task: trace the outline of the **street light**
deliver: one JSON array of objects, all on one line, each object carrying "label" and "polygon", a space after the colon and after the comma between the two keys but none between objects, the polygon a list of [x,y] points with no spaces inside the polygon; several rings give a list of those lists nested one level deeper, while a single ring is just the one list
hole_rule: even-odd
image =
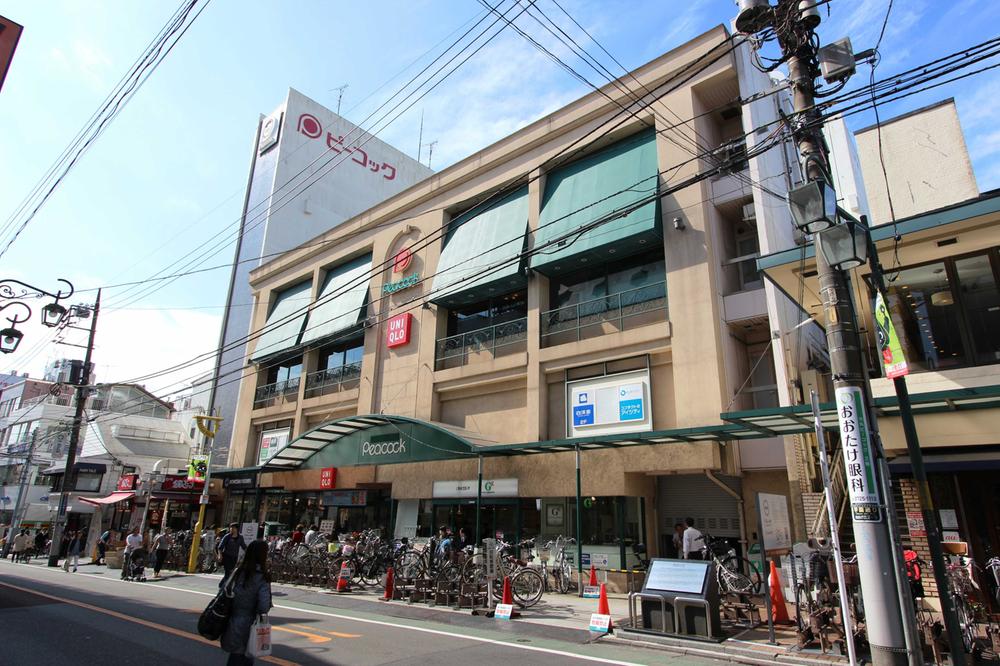
[{"label": "street light", "polygon": [[42,324],[47,327],[54,328],[60,325],[68,310],[57,302],[53,302],[43,307],[42,312]]},{"label": "street light", "polygon": [[788,196],[789,208],[793,218],[796,228],[806,233],[814,234],[835,225],[837,218],[837,208],[836,193],[832,187],[823,180],[813,180],[789,191]]},{"label": "street light", "polygon": [[828,264],[840,270],[847,270],[868,264],[869,248],[869,239],[867,226],[847,217],[843,223],[830,227],[817,234],[817,240],[819,248]]},{"label": "street light", "polygon": [[19,299],[34,298],[45,296],[53,297],[55,301],[44,306],[42,310],[42,324],[50,328],[55,328],[63,322],[67,311],[65,307],[59,304],[60,300],[70,297],[74,292],[73,284],[64,279],[58,279],[69,287],[65,294],[61,289],[55,293],[50,292],[21,281],[9,278],[0,280],[0,301],[5,300],[11,301],[0,306],[0,311],[15,305],[20,306],[27,311],[27,315],[22,317],[15,316],[7,318],[11,326],[0,330],[0,353],[13,353],[18,347],[24,335],[16,328],[16,324],[28,321],[32,314],[31,308]]},{"label": "street light", "polygon": [[19,345],[23,335],[20,331],[13,327],[19,321],[9,320],[14,325],[0,330],[0,353],[13,353]]}]

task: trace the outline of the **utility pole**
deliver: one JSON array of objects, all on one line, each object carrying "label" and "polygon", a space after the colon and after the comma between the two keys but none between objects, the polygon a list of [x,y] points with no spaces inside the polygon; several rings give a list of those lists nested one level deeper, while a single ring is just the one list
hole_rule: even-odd
[{"label": "utility pole", "polygon": [[19,530],[22,521],[20,516],[27,492],[27,487],[30,479],[33,460],[33,456],[37,442],[38,429],[32,430],[31,441],[27,455],[20,474],[18,496],[13,509],[11,519],[11,525],[7,541],[4,546],[2,553],[3,558],[7,557],[12,546],[13,536],[15,536]]},{"label": "utility pole", "polygon": [[[816,260],[820,293],[826,317],[826,333],[851,505],[860,580],[864,602],[867,633],[874,666],[906,666],[909,658],[888,522],[896,518],[886,510],[887,498],[883,497],[880,463],[881,453],[873,414],[868,407],[868,388],[847,273],[830,265],[817,246]],[[835,198],[828,154],[822,134],[822,116],[815,104],[816,78],[820,75],[815,30],[819,22],[815,8],[795,0],[781,0],[772,8],[766,0],[739,0],[740,12],[736,20],[737,28],[744,32],[758,32],[768,26],[774,30],[788,69],[795,113],[794,136],[800,154],[801,166],[807,184],[821,182],[818,191]],[[819,210],[824,212],[836,204],[820,197]],[[827,220],[836,225],[839,220]]]},{"label": "utility pole", "polygon": [[203,491],[201,496],[198,519],[194,530],[188,562],[188,573],[196,573],[200,548],[201,534],[204,529],[204,519],[206,508],[209,502],[209,495],[212,465],[212,458],[214,446],[214,439],[223,418],[215,416],[195,416],[197,427],[204,437],[201,449],[202,455],[207,455],[206,475],[204,481]]},{"label": "utility pole", "polygon": [[53,525],[48,566],[53,567],[58,566],[62,533],[65,525],[71,480],[84,419],[85,405],[89,389],[91,363],[94,345],[102,291],[98,289],[97,295],[92,315],[83,367],[79,384],[76,388],[76,400],[73,424],[71,432],[62,482],[58,511]]}]

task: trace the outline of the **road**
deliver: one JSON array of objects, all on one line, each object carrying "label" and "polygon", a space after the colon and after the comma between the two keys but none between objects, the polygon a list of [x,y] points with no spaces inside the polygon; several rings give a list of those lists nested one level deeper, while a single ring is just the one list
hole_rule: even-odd
[{"label": "road", "polygon": [[[204,639],[196,632],[196,619],[213,594],[217,578],[178,575],[145,583],[123,582],[102,567],[84,566],[75,574],[42,566],[2,562],[0,569],[0,664],[141,665],[165,663],[203,666],[225,663],[226,656],[215,643]],[[456,614],[425,619],[412,617],[419,609],[391,606],[408,617],[372,612],[372,604],[362,607],[345,597],[323,597],[321,605],[315,593],[275,586],[275,606],[270,616],[273,627],[274,654],[263,662],[287,666],[321,664],[449,664],[504,663],[584,666],[588,664],[690,664],[714,666],[721,662],[655,651],[600,644],[582,644],[577,632],[564,632],[541,626],[500,627],[496,621]]]}]

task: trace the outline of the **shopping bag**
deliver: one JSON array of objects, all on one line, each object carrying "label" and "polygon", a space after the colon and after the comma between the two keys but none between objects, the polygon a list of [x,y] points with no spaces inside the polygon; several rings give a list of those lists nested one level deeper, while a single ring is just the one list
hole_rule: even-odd
[{"label": "shopping bag", "polygon": [[236,570],[227,579],[218,593],[207,606],[200,616],[198,622],[198,633],[205,638],[213,641],[219,639],[225,631],[229,621],[234,594],[232,583]]},{"label": "shopping bag", "polygon": [[247,657],[255,658],[269,656],[271,655],[271,627],[267,615],[259,615],[251,627],[247,648],[245,653]]}]

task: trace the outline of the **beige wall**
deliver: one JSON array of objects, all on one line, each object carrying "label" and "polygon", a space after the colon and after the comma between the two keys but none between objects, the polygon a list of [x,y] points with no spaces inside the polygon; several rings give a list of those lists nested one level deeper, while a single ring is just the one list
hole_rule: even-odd
[{"label": "beige wall", "polygon": [[[977,197],[979,193],[954,100],[949,100],[882,123],[881,134],[883,153],[896,219],[900,219]],[[872,127],[856,133],[859,157],[873,225],[884,224],[892,221],[878,149],[878,132]]]}]

